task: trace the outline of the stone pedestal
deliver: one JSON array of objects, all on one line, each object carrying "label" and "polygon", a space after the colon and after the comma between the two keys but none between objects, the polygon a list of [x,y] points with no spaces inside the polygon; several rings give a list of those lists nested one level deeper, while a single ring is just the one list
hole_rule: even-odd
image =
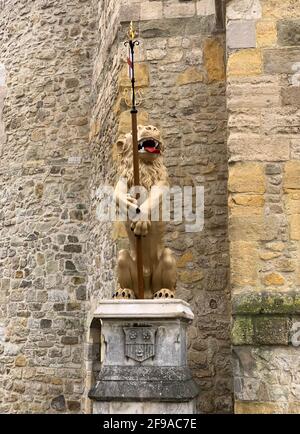
[{"label": "stone pedestal", "polygon": [[93,317],[101,320],[101,332],[102,336],[101,361],[96,373],[96,384],[90,391],[89,396],[93,401],[93,413],[115,414],[120,413],[161,413],[187,414],[195,412],[195,398],[198,394],[198,388],[187,365],[187,340],[186,333],[188,325],[193,320],[193,314],[188,304],[181,300],[174,299],[161,301],[153,300],[102,300]]}]

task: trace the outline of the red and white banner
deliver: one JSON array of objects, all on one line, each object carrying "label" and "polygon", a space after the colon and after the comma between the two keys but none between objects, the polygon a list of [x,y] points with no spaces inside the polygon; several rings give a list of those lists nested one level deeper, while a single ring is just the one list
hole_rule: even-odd
[{"label": "red and white banner", "polygon": [[128,72],[130,80],[132,80],[133,76],[133,58],[132,53],[129,45],[128,50],[128,55],[127,59],[128,67]]}]

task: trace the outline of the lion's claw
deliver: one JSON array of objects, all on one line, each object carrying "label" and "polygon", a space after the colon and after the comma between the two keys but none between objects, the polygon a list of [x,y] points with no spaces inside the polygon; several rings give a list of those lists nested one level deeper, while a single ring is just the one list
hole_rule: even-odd
[{"label": "lion's claw", "polygon": [[116,292],[113,296],[114,299],[134,299],[136,298],[133,290],[131,289],[125,288],[121,288],[116,291]]},{"label": "lion's claw", "polygon": [[157,299],[160,298],[174,298],[175,294],[174,295],[174,291],[171,290],[166,288],[162,288],[162,289],[158,291],[154,294],[153,298]]}]

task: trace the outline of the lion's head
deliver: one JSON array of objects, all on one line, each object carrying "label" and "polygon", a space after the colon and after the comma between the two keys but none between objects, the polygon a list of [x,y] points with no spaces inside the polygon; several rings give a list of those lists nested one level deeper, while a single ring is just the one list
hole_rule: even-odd
[{"label": "lion's head", "polygon": [[[163,157],[164,147],[159,130],[155,127],[150,125],[146,126],[138,125],[138,150],[140,166],[140,184],[149,190],[151,186],[155,184],[159,181],[168,182],[168,177],[166,168],[163,161]],[[119,138],[117,141],[118,166],[118,172],[122,178],[127,178],[129,187],[133,186],[133,175],[132,134],[129,133],[124,136]]]}]

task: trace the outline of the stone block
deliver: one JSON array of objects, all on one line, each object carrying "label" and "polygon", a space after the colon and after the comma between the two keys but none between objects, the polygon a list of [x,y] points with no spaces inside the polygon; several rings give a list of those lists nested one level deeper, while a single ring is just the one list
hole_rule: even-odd
[{"label": "stone block", "polygon": [[227,26],[226,33],[226,39],[228,47],[233,49],[240,48],[251,48],[256,47],[256,28],[254,20],[235,20],[230,22]]},{"label": "stone block", "polygon": [[238,317],[234,320],[232,328],[231,335],[232,344],[235,345],[249,345],[253,344],[253,339],[254,331],[251,317]]},{"label": "stone block", "polygon": [[241,50],[230,54],[228,61],[227,69],[227,73],[229,77],[234,76],[250,76],[257,75],[262,73],[262,57],[261,53],[259,49],[247,49]]},{"label": "stone block", "polygon": [[179,19],[174,19],[172,20],[152,20],[141,22],[139,30],[141,38],[146,39],[175,37],[183,34],[185,25],[183,20]]},{"label": "stone block", "polygon": [[15,360],[15,366],[18,367],[23,367],[27,365],[27,360],[25,356],[21,354],[17,356]]},{"label": "stone block", "polygon": [[165,0],[163,3],[163,13],[165,18],[191,17],[195,15],[196,10],[194,2],[183,2],[171,0]]},{"label": "stone block", "polygon": [[300,87],[298,86],[291,86],[287,88],[283,88],[281,92],[282,100],[282,104],[285,105],[290,105],[296,107],[300,107]]},{"label": "stone block", "polygon": [[291,240],[294,240],[299,241],[300,239],[300,215],[298,214],[297,214],[289,217],[290,236]]},{"label": "stone block", "polygon": [[263,164],[248,162],[238,163],[229,166],[229,173],[228,188],[230,192],[237,193],[258,193],[263,194],[266,189],[266,180],[264,172],[264,166]]},{"label": "stone block", "polygon": [[221,81],[225,80],[225,74],[224,53],[224,49],[221,43],[218,39],[209,38],[204,41],[203,46],[203,50],[204,64],[207,74],[207,79],[209,83],[216,81]]},{"label": "stone block", "polygon": [[252,315],[250,316],[261,314],[283,314],[294,315],[298,313],[299,309],[297,295],[294,291],[284,292],[276,292],[272,290],[260,292],[246,290],[240,293],[234,293],[232,299],[232,311],[233,315]]},{"label": "stone block", "polygon": [[291,139],[291,158],[295,160],[300,160],[300,138],[294,138],[296,139]]},{"label": "stone block", "polygon": [[263,53],[263,61],[264,69],[265,73],[272,74],[293,74],[293,65],[299,61],[299,50],[294,48],[283,48],[281,49],[265,49]]},{"label": "stone block", "polygon": [[267,292],[265,290],[261,295],[261,306],[260,313],[271,314],[292,314],[296,313],[297,309],[295,301],[295,292],[278,292],[278,293],[271,290]]},{"label": "stone block", "polygon": [[300,112],[293,110],[289,107],[285,107],[279,108],[274,107],[273,111],[266,111],[262,113],[262,121],[261,130],[264,135],[269,136],[273,136],[273,141],[277,137],[287,141],[290,143],[290,138],[296,135],[298,131],[298,127],[297,126],[300,122]]},{"label": "stone block", "polygon": [[[261,115],[261,111],[255,109],[280,107],[281,103],[280,90],[279,84],[275,82],[270,82],[267,78],[256,83],[253,79],[246,82],[237,81],[236,79],[229,81],[227,93],[228,97],[227,107],[230,109],[231,113],[229,117],[229,126],[232,131],[232,126],[248,129],[250,133],[251,129],[253,134],[258,132],[262,123]],[[249,122],[248,124],[242,122],[238,123],[240,117],[243,122],[247,117]],[[248,114],[243,109],[250,109]]]},{"label": "stone block", "polygon": [[249,285],[256,286],[258,279],[258,244],[254,242],[236,241],[232,241],[230,244],[231,270],[231,282],[233,286],[244,286]]},{"label": "stone block", "polygon": [[230,156],[229,160],[230,162],[254,159],[258,161],[284,161],[289,160],[290,152],[290,139],[282,136],[278,137],[275,135],[272,137],[261,136],[252,134],[230,134],[228,140],[228,145]]},{"label": "stone block", "polygon": [[200,48],[191,48],[193,49],[189,50],[185,53],[186,55],[186,64],[191,66],[200,65],[203,63],[203,50]]},{"label": "stone block", "polygon": [[230,195],[228,203],[230,214],[231,217],[240,216],[251,218],[250,216],[263,215],[263,210],[264,200],[263,196],[256,197],[252,195],[246,195],[233,194],[235,195]]},{"label": "stone block", "polygon": [[278,44],[284,46],[299,46],[300,44],[300,20],[279,20],[277,23],[278,40]]},{"label": "stone block", "polygon": [[276,45],[277,39],[277,30],[276,21],[274,20],[261,20],[256,23],[256,37],[257,47],[271,47],[275,45]]},{"label": "stone block", "polygon": [[234,205],[233,204],[232,208],[236,205],[240,206],[237,208],[248,208],[244,211],[246,212],[253,212],[252,209],[258,209],[258,212],[260,212],[260,208],[264,206],[265,200],[263,196],[262,195],[244,194],[235,194],[231,196],[231,199]]},{"label": "stone block", "polygon": [[140,6],[141,7],[140,18],[142,20],[144,20],[161,19],[163,15],[163,5],[162,1],[158,1],[152,2],[146,1],[148,2],[142,2]]},{"label": "stone block", "polygon": [[261,18],[262,11],[260,1],[258,0],[233,0],[228,4],[227,9],[226,16],[227,14],[227,19],[232,20],[244,19],[244,20],[248,19],[252,20],[253,19],[257,19]]},{"label": "stone block", "polygon": [[197,35],[202,34],[204,35],[211,34],[215,26],[214,16],[209,16],[205,17],[197,16],[198,17],[175,18],[170,18],[166,20],[149,20],[140,22],[139,31],[140,37],[146,39],[151,38],[166,38],[179,36],[182,37],[182,35]]},{"label": "stone block", "polygon": [[202,270],[190,270],[188,271],[178,271],[178,277],[180,281],[184,283],[191,284],[199,281],[203,279],[204,278],[204,274]]},{"label": "stone block", "polygon": [[271,272],[273,273],[266,274],[262,279],[263,284],[267,286],[280,286],[284,285],[285,281],[284,277],[280,274],[276,272]]},{"label": "stone block", "polygon": [[205,16],[209,15],[213,15],[216,13],[215,6],[215,0],[198,0],[196,4],[196,7],[197,15]]},{"label": "stone block", "polygon": [[155,60],[162,60],[167,54],[167,50],[158,48],[154,48],[156,49],[152,49],[146,50],[146,57],[148,61]]},{"label": "stone block", "polygon": [[255,292],[245,291],[240,293],[234,293],[232,297],[232,311],[233,315],[252,315],[260,313],[262,301],[262,297],[261,293]]},{"label": "stone block", "polygon": [[284,18],[296,18],[300,17],[300,11],[298,1],[292,0],[264,0],[262,3],[262,9],[263,17],[268,17],[281,19]]},{"label": "stone block", "polygon": [[231,241],[270,241],[275,239],[278,237],[280,226],[280,221],[278,217],[274,215],[265,217],[261,215],[252,215],[251,218],[244,216],[231,216],[229,219],[229,236]]},{"label": "stone block", "polygon": [[[244,105],[251,106],[248,102],[248,98],[242,97],[243,96],[233,97],[230,91],[230,85],[227,89],[229,100],[228,98],[227,108],[229,109],[228,120],[228,129],[233,133],[238,133],[240,132],[254,134],[260,129],[261,123],[260,117],[258,113],[248,113],[245,111],[240,110]],[[253,94],[251,100],[256,100]],[[250,107],[254,108],[253,106]]]},{"label": "stone block", "polygon": [[291,215],[298,214],[300,215],[300,189],[298,190],[290,190],[285,194],[284,199],[285,207],[287,214]]},{"label": "stone block", "polygon": [[244,216],[242,217],[238,216],[234,216],[229,218],[229,236],[231,241],[259,241],[263,230],[263,216],[252,216],[251,219]]},{"label": "stone block", "polygon": [[289,338],[288,319],[286,318],[264,316],[253,317],[254,331],[254,337],[256,344],[261,345],[288,345]]},{"label": "stone block", "polygon": [[176,84],[180,86],[183,85],[193,83],[201,82],[205,79],[203,73],[197,68],[192,66],[190,67],[189,67],[184,71],[178,75],[176,82]]},{"label": "stone block", "polygon": [[136,1],[129,4],[128,2],[124,2],[121,4],[120,13],[120,22],[127,22],[125,23],[132,21],[139,21],[141,16],[141,3],[137,1]]},{"label": "stone block", "polygon": [[295,160],[291,160],[286,163],[284,167],[284,176],[283,180],[284,188],[285,190],[290,189],[300,189],[300,161]]},{"label": "stone block", "polygon": [[260,259],[267,261],[276,258],[280,256],[280,253],[278,252],[262,251],[259,254]]},{"label": "stone block", "polygon": [[194,256],[192,251],[190,250],[186,252],[177,260],[176,266],[179,268],[183,268],[189,263],[193,262],[194,260]]}]

